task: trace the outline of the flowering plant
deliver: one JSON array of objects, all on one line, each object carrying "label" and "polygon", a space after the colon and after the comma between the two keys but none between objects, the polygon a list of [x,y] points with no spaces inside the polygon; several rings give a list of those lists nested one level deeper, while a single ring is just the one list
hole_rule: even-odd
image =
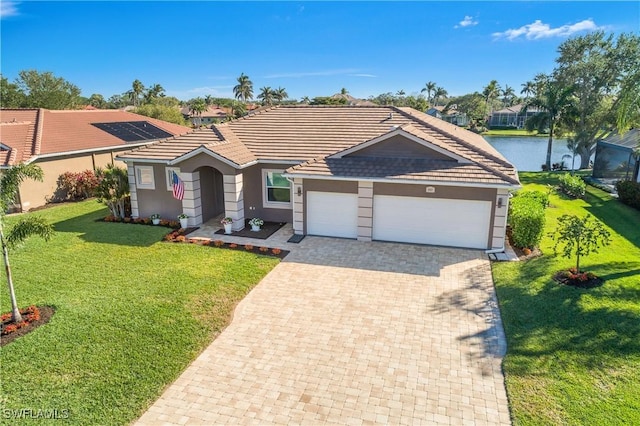
[{"label": "flowering plant", "polygon": [[149,217],[153,220],[154,219],[160,219],[161,217],[161,215],[157,213],[153,214]]},{"label": "flowering plant", "polygon": [[221,220],[221,224],[225,225],[227,224],[231,224],[233,223],[233,219],[230,217],[225,217]]},{"label": "flowering plant", "polygon": [[178,219],[187,219],[188,217],[188,215],[183,213],[179,215],[178,214]]},{"label": "flowering plant", "polygon": [[262,219],[258,218],[252,218],[249,222],[250,225],[253,226],[261,226],[265,223],[264,222]]}]

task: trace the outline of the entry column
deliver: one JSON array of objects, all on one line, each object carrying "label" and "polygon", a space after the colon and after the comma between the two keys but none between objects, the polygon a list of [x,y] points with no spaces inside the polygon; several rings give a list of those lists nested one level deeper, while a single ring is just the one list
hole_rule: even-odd
[{"label": "entry column", "polygon": [[225,216],[230,217],[233,219],[232,229],[235,231],[243,229],[245,226],[244,207],[243,196],[243,174],[238,174],[236,175],[223,175],[224,188]]}]

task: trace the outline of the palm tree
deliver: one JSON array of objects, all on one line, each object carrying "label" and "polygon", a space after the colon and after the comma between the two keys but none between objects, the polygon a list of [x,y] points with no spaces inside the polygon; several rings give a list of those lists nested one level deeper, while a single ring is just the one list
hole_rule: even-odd
[{"label": "palm tree", "polygon": [[141,81],[137,79],[133,81],[132,85],[132,89],[128,92],[133,103],[133,106],[137,106],[139,104],[139,100],[141,96],[144,92],[145,88]]},{"label": "palm tree", "polygon": [[284,88],[280,87],[273,92],[274,99],[280,102],[287,99],[288,98],[288,94]]},{"label": "palm tree", "polygon": [[431,101],[432,99],[431,94],[435,91],[437,86],[435,82],[429,81],[421,91],[422,92],[427,92],[427,98],[429,106],[430,108],[431,106]]},{"label": "palm tree", "polygon": [[300,103],[308,105],[309,103],[310,105],[310,98],[308,96],[304,96],[303,98],[302,96]]},{"label": "palm tree", "polygon": [[437,106],[441,97],[445,98],[448,94],[448,92],[443,88],[438,86],[438,87],[435,88],[434,97],[434,106]]},{"label": "palm tree", "polygon": [[204,101],[207,107],[212,104],[213,99],[211,95],[207,95],[204,97]]},{"label": "palm tree", "polygon": [[159,84],[154,84],[146,90],[146,92],[144,95],[145,101],[146,103],[150,103],[156,98],[164,96],[163,92],[164,92],[165,89]]},{"label": "palm tree", "polygon": [[233,89],[236,99],[241,100],[244,102],[253,98],[253,84],[249,78],[249,77],[242,73],[237,79],[238,83]]},{"label": "palm tree", "polygon": [[[496,80],[492,80],[483,90],[483,94],[485,98],[487,115],[491,115],[493,111],[493,107],[492,103],[499,95],[501,89],[499,84]],[[491,109],[490,107],[491,104]]]},{"label": "palm tree", "polygon": [[8,248],[25,240],[32,235],[39,236],[48,241],[53,233],[53,227],[41,216],[23,216],[4,237],[4,216],[9,207],[17,198],[20,184],[27,179],[31,179],[42,182],[43,178],[43,170],[36,164],[21,164],[2,171],[0,182],[0,240],[12,308],[12,322],[17,323],[23,322],[17,303],[9,259]]},{"label": "palm tree", "polygon": [[341,88],[340,94],[342,95],[346,95],[350,93],[349,92],[346,88],[342,87],[344,88]]},{"label": "palm tree", "polygon": [[265,86],[260,89],[261,91],[257,98],[262,100],[262,105],[264,106],[270,106],[274,103],[273,102],[276,97],[275,93],[271,88],[270,86]]},{"label": "palm tree", "polygon": [[[203,112],[207,110],[207,106],[204,100],[203,99],[198,97],[191,102],[189,106],[189,110],[192,115],[196,115],[198,118],[198,126],[201,125],[201,118],[200,118]],[[193,125],[196,125],[195,121]]]},{"label": "palm tree", "polygon": [[525,95],[525,99],[528,100],[530,96],[535,94],[535,83],[531,81],[527,81],[526,83],[521,84],[522,88],[521,92],[519,93]]},{"label": "palm tree", "polygon": [[510,106],[513,105],[513,99],[516,97],[514,89],[510,86],[506,85],[504,89],[502,90],[503,102],[506,106]]},{"label": "palm tree", "polygon": [[551,156],[554,133],[558,132],[559,124],[568,122],[572,116],[572,112],[574,87],[570,86],[564,86],[557,82],[548,82],[544,92],[541,96],[537,96],[526,103],[522,111],[525,115],[528,107],[536,107],[540,111],[525,121],[525,127],[528,131],[549,129],[549,135],[545,165],[549,171],[551,168]]}]

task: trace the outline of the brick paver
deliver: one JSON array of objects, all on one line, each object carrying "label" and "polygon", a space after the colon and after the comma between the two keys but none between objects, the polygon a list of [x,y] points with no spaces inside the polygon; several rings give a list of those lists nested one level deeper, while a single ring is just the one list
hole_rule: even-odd
[{"label": "brick paver", "polygon": [[308,236],[238,305],[232,323],[163,394],[138,421],[139,425],[156,424],[390,424],[397,425],[434,424],[455,425],[510,424],[501,363],[505,345],[487,257],[478,251],[374,242],[370,243]]}]

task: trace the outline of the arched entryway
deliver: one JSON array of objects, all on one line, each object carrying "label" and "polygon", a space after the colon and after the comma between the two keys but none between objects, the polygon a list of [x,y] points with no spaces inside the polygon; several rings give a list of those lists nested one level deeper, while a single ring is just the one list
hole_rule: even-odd
[{"label": "arched entryway", "polygon": [[199,172],[201,205],[202,211],[202,221],[205,222],[225,212],[224,195],[224,186],[222,173],[213,167],[203,166],[196,169],[195,172]]}]

